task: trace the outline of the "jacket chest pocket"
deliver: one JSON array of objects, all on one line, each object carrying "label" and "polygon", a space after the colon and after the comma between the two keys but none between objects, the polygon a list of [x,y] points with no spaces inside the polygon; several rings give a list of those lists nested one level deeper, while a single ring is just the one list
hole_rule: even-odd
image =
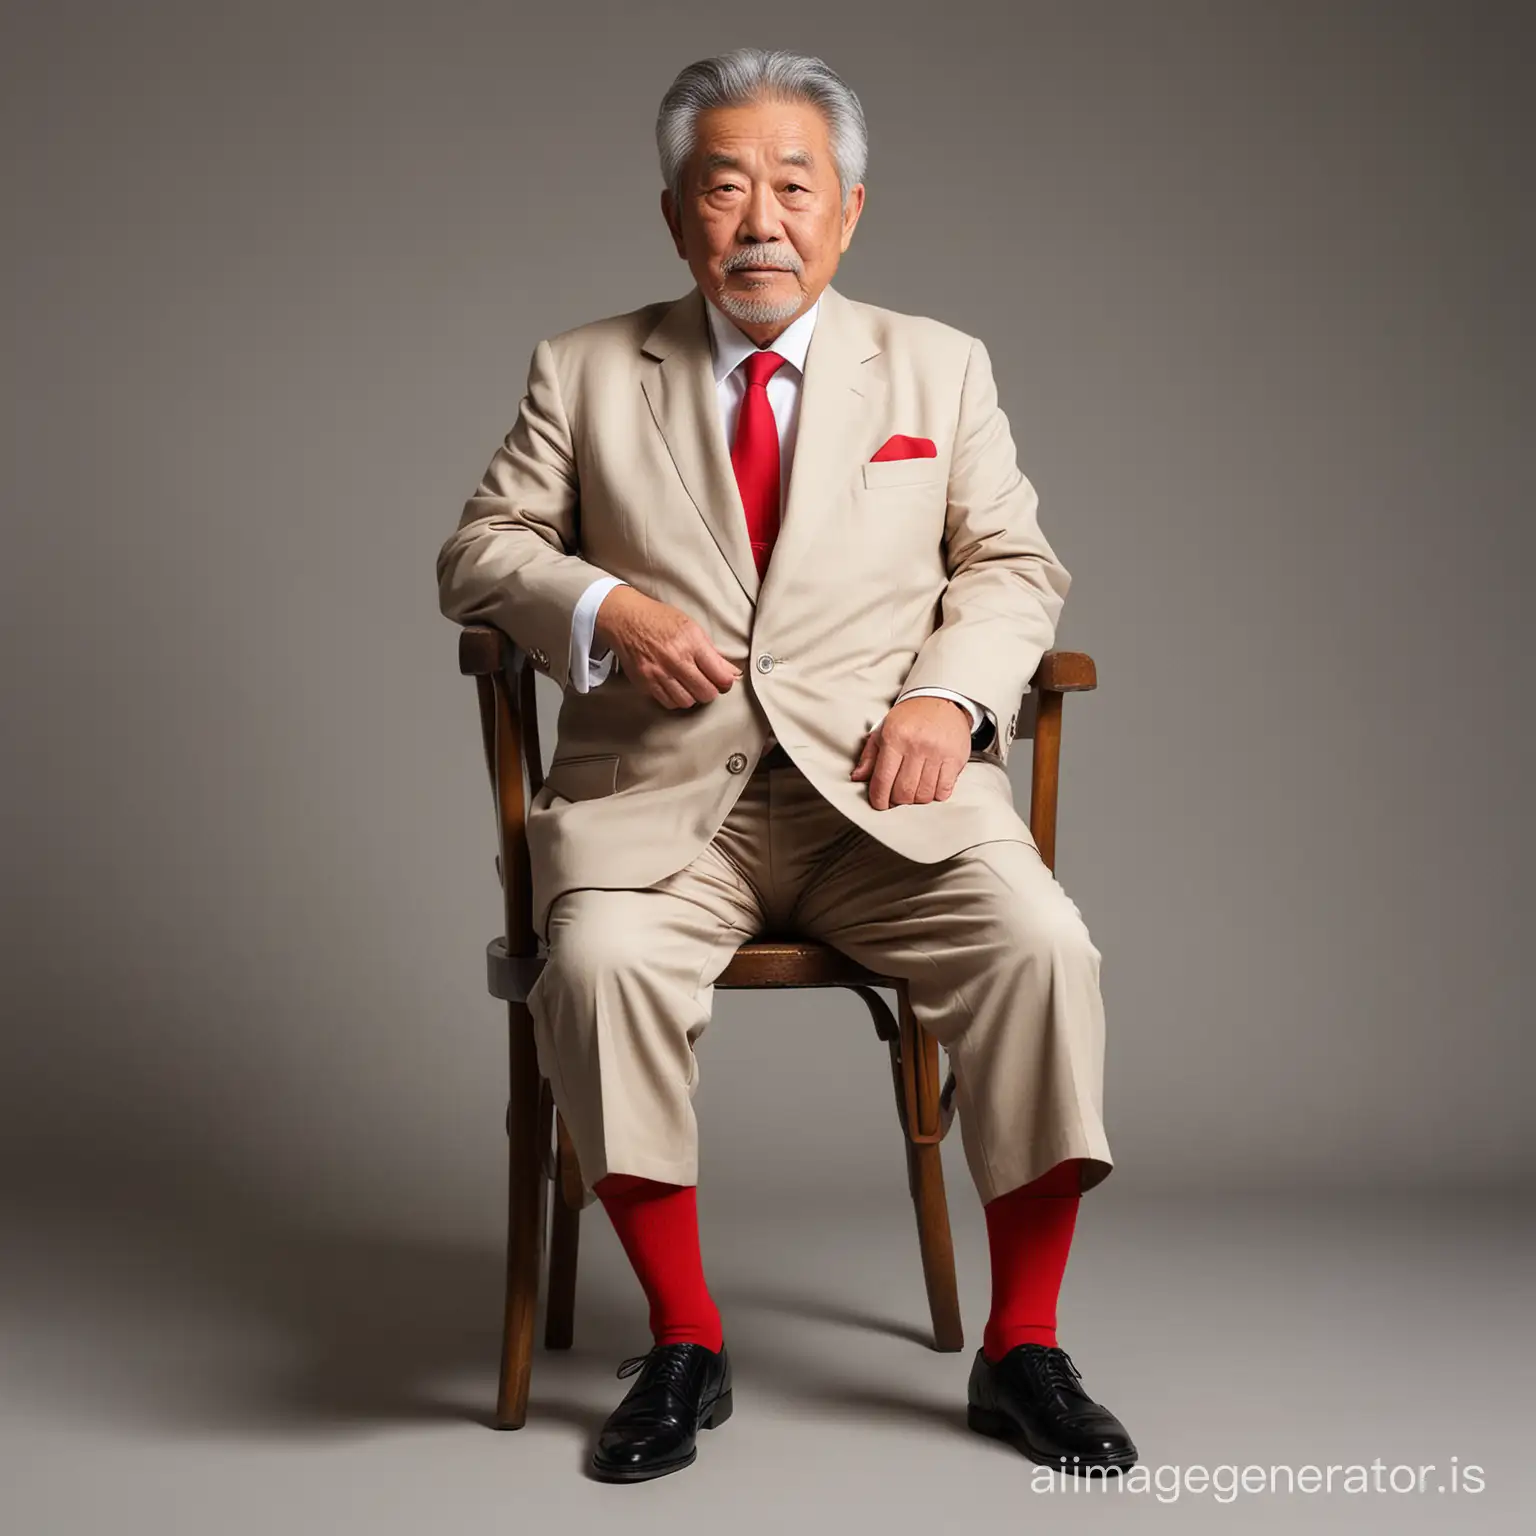
[{"label": "jacket chest pocket", "polygon": [[923,584],[944,573],[943,545],[948,505],[946,474],[936,459],[912,459],[864,463],[862,482],[856,485],[847,520],[848,556],[853,568],[877,574],[898,590],[912,583]]},{"label": "jacket chest pocket", "polygon": [[874,491],[885,489],[927,487],[935,493],[947,483],[947,473],[942,463],[937,457],[917,457],[913,458],[881,461],[867,461],[862,464],[862,483],[865,490]]}]

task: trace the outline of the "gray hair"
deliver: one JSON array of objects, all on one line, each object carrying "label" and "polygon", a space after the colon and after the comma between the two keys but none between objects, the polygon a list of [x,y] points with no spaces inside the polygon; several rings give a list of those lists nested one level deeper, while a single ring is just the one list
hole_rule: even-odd
[{"label": "gray hair", "polygon": [[712,108],[748,105],[759,100],[801,100],[818,107],[826,117],[833,156],[837,165],[842,205],[846,205],[850,190],[864,179],[868,155],[867,126],[859,98],[835,72],[819,58],[778,50],[742,48],[693,63],[681,71],[663,97],[657,120],[656,135],[663,179],[675,199],[681,200],[684,168],[695,147],[698,114]]}]

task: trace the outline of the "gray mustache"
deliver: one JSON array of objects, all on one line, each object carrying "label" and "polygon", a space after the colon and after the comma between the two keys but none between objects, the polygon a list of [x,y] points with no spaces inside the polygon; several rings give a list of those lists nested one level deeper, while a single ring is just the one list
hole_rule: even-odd
[{"label": "gray mustache", "polygon": [[782,248],[766,248],[759,251],[743,252],[726,258],[722,263],[722,271],[729,273],[744,267],[767,267],[793,272],[801,271],[801,263],[792,251],[787,251]]}]

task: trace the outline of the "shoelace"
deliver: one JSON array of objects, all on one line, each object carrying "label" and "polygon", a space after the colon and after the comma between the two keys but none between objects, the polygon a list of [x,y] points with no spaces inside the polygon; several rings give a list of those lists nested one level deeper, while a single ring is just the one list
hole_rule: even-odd
[{"label": "shoelace", "polygon": [[1069,1354],[1063,1348],[1050,1353],[1047,1358],[1050,1379],[1075,1390],[1081,1390],[1081,1376]]},{"label": "shoelace", "polygon": [[651,1350],[644,1354],[626,1358],[617,1369],[616,1376],[623,1379],[636,1374],[650,1361],[655,1361],[655,1369],[647,1381],[647,1386],[663,1381],[672,1386],[687,1376],[689,1355],[681,1349],[671,1346],[654,1346]]},{"label": "shoelace", "polygon": [[1043,1383],[1073,1395],[1086,1398],[1079,1373],[1069,1354],[1059,1346],[1030,1352],[1034,1357],[1038,1374]]}]

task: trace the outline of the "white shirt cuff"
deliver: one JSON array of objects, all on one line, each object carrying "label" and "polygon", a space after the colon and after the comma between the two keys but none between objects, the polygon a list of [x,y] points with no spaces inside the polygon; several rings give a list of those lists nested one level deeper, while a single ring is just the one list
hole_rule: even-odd
[{"label": "white shirt cuff", "polygon": [[597,659],[591,655],[598,609],[606,596],[615,586],[627,584],[621,578],[606,576],[594,580],[581,595],[573,612],[569,673],[573,686],[577,692],[584,693],[601,684],[612,670],[614,655],[611,649],[604,651]]}]

